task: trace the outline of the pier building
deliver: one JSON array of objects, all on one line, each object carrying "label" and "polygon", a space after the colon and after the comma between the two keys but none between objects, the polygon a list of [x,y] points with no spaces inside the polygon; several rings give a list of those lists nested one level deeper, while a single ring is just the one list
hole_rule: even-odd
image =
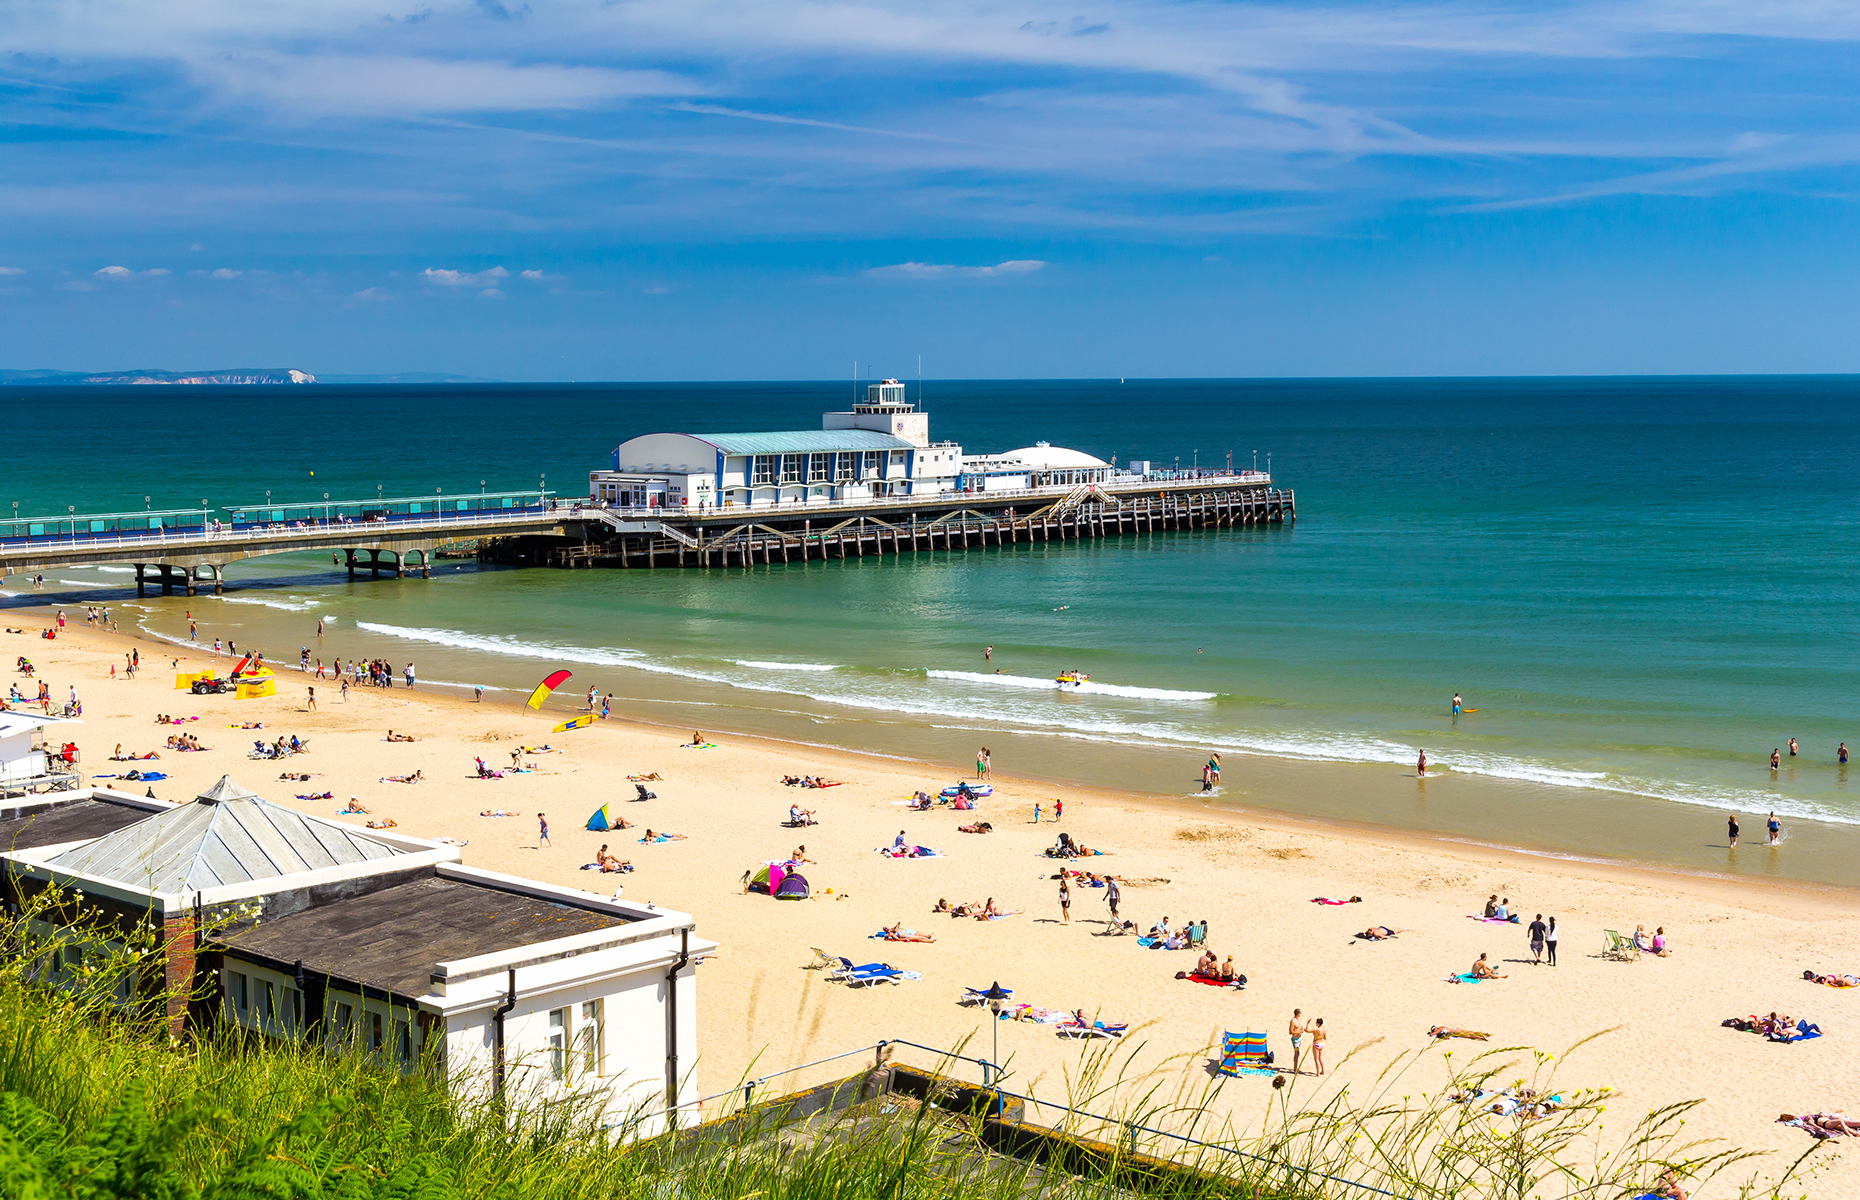
[{"label": "pier building", "polygon": [[614,449],[611,468],[590,472],[590,496],[597,502],[627,507],[714,508],[751,508],[932,495],[955,490],[963,466],[960,445],[930,442],[928,417],[905,399],[904,386],[895,379],[868,386],[867,400],[848,411],[824,413],[820,430],[696,434],[656,433],[633,437]]}]

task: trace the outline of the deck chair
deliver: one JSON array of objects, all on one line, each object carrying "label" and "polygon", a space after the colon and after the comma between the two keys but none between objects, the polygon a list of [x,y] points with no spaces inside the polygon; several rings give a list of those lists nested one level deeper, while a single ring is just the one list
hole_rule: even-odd
[{"label": "deck chair", "polygon": [[854,966],[848,958],[841,957],[837,960],[840,968],[834,978],[852,987],[865,986],[880,982],[897,983],[905,973],[887,964],[876,962]]},{"label": "deck chair", "polygon": [[1607,946],[1602,957],[1622,961],[1637,961],[1640,955],[1639,949],[1629,940],[1624,938],[1617,931],[1604,930]]},{"label": "deck chair", "polygon": [[1102,1038],[1114,1040],[1122,1038],[1129,1028],[1127,1023],[1110,1023],[1095,1021],[1088,1025],[1082,1025],[1075,1020],[1056,1027],[1057,1036],[1083,1039]]},{"label": "deck chair", "polygon": [[817,960],[807,966],[811,969],[824,969],[830,972],[837,972],[840,968],[840,959],[836,956],[829,955],[823,950],[817,947],[812,948]]},{"label": "deck chair", "polygon": [[1194,922],[1189,926],[1188,949],[1204,948],[1206,937],[1206,924],[1201,922]]},{"label": "deck chair", "polygon": [[1246,1074],[1277,1074],[1273,1067],[1273,1054],[1268,1048],[1265,1033],[1235,1033],[1230,1031],[1224,1034],[1220,1072],[1231,1077]]}]

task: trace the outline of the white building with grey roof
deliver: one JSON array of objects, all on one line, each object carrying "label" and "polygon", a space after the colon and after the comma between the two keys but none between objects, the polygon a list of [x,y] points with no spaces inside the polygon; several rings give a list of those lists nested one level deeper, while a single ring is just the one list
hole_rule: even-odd
[{"label": "white building with grey roof", "polygon": [[602,1104],[608,1122],[630,1136],[663,1131],[672,1109],[696,1102],[696,962],[717,948],[697,935],[689,915],[464,866],[456,846],[345,825],[264,800],[226,777],[186,805],[87,788],[0,806],[0,888],[11,915],[32,914],[36,978],[51,986],[72,986],[95,955],[121,954],[152,936],[160,951],[121,973],[120,1004],[150,1006],[177,1037],[218,1023],[370,1058],[389,1070],[433,1069],[466,1094],[535,1103],[579,1097]]},{"label": "white building with grey roof", "polygon": [[615,448],[611,468],[590,472],[590,494],[596,502],[627,507],[666,507],[696,510],[719,508],[773,508],[814,503],[919,496],[954,491],[962,463],[961,446],[950,442],[931,443],[928,416],[905,399],[905,387],[895,379],[868,386],[866,401],[847,412],[825,412],[820,430],[701,434],[655,433],[631,438]]}]

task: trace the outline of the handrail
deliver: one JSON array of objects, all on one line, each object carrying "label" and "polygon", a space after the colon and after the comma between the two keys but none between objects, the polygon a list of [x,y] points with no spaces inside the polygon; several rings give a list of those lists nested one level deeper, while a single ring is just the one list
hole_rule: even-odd
[{"label": "handrail", "polygon": [[[1036,1097],[1007,1090],[1000,1086],[1001,1066],[982,1059],[903,1039],[883,1039],[875,1043],[758,1077],[741,1086],[673,1106],[673,1112],[744,1092],[746,1108],[751,1103],[755,1088],[775,1078],[849,1057],[871,1053],[881,1055],[886,1048],[894,1046],[910,1047],[950,1060],[973,1063],[982,1066],[984,1077],[983,1087],[997,1095],[997,1112],[1000,1097],[1011,1097],[1039,1107],[1051,1108],[1122,1128],[1132,1134],[1145,1133],[1267,1164],[1275,1168],[1306,1175],[1400,1200],[1399,1194],[1373,1185],[1290,1163],[1281,1162],[1234,1147],[1095,1113],[1073,1106],[1044,1101]],[[992,1085],[986,1081],[990,1072],[996,1078]]]}]

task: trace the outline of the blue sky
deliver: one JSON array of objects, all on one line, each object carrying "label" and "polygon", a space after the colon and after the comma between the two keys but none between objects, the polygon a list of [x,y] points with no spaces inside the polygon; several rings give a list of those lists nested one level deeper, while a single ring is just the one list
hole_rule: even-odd
[{"label": "blue sky", "polygon": [[23,0],[0,11],[0,367],[293,366],[325,374],[445,371],[509,379],[833,378],[854,367],[946,377],[1860,371],[1857,65],[1860,7],[1810,2],[1412,3],[830,3],[789,0],[329,0],[313,5],[247,0]]}]

